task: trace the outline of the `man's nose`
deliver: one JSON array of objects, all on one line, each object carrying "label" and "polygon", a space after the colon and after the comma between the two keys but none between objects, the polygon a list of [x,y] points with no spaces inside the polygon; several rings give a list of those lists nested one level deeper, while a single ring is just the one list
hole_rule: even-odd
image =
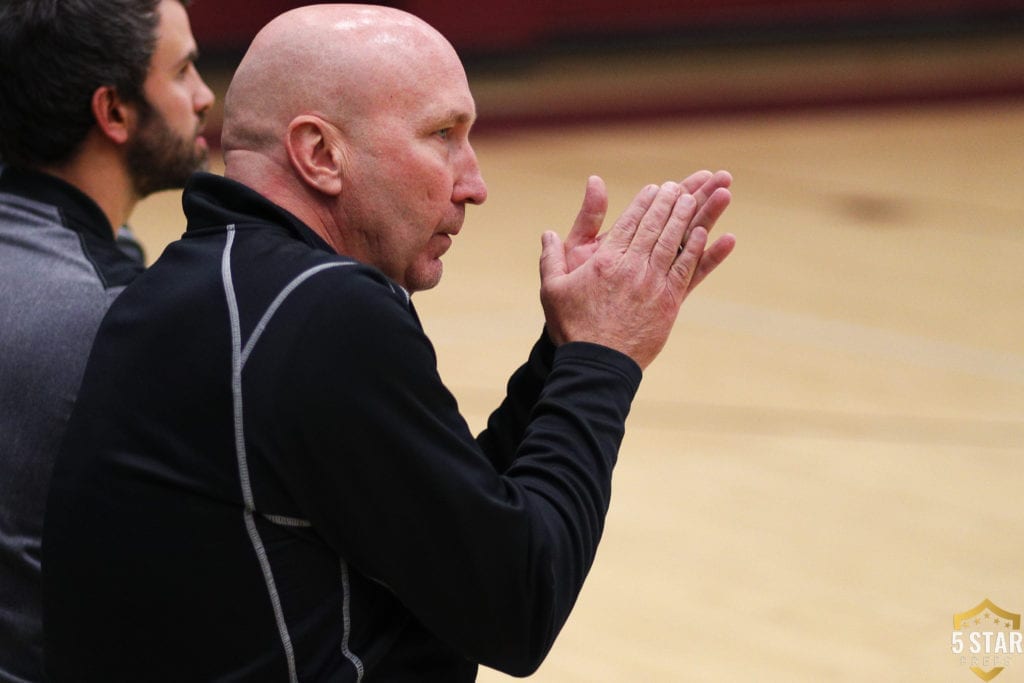
[{"label": "man's nose", "polygon": [[468,203],[478,205],[484,203],[487,197],[487,188],[482,176],[477,158],[472,147],[467,143],[465,157],[461,172],[456,182],[453,195],[453,200],[460,203]]},{"label": "man's nose", "polygon": [[205,113],[211,108],[215,100],[215,95],[202,78],[197,71],[198,87],[194,100],[195,109],[197,113]]}]

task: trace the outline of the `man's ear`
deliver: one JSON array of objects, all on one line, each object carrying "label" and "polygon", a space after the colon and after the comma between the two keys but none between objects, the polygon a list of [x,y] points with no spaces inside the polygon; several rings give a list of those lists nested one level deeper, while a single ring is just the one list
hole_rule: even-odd
[{"label": "man's ear", "polygon": [[309,115],[301,115],[290,121],[285,142],[288,156],[296,175],[312,188],[324,194],[335,196],[341,194],[344,165],[340,135],[336,128],[317,116]]},{"label": "man's ear", "polygon": [[124,144],[128,140],[135,125],[136,112],[134,107],[125,102],[119,95],[114,87],[105,85],[98,88],[93,94],[91,101],[91,107],[94,118],[101,133],[110,140],[118,144]]}]

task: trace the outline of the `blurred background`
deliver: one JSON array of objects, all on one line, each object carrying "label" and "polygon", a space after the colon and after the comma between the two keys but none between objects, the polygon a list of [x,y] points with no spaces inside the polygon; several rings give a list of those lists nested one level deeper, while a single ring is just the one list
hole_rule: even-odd
[{"label": "blurred background", "polygon": [[[471,3],[460,0],[407,0],[381,3],[415,13],[450,39],[466,63],[481,113],[478,133],[528,125],[578,123],[624,118],[775,111],[809,107],[940,101],[1018,96],[1024,91],[1019,35],[1024,28],[1024,0],[677,0],[626,2],[622,0],[487,0]],[[220,0],[195,3],[191,10],[194,31],[209,69],[230,72],[256,32],[277,14],[306,3],[277,0]]]},{"label": "blurred background", "polygon": [[[738,235],[733,257],[686,302],[670,343],[646,375],[628,424],[604,539],[594,569],[564,632],[534,680],[547,682],[678,681],[980,681],[950,647],[953,617],[988,598],[1007,612],[1024,613],[1024,268],[1024,2],[1017,0],[744,0],[632,2],[609,0],[475,2],[412,0],[390,4],[417,14],[446,34],[463,56],[480,113],[473,140],[491,193],[486,204],[468,210],[466,226],[446,258],[443,284],[414,297],[445,377],[473,428],[480,428],[543,325],[536,272],[543,229],[569,230],[589,174],[607,180],[615,217],[643,184],[681,178],[698,168],[727,169],[734,174],[734,203],[716,229]],[[221,98],[235,63],[260,25],[297,2],[206,0],[190,8],[204,75]],[[162,193],[143,202],[132,221],[152,260],[184,229],[178,193]],[[998,681],[1024,681],[1024,657],[1015,657]],[[216,143],[219,109],[211,116],[211,137]],[[480,681],[509,680],[484,669]]]}]

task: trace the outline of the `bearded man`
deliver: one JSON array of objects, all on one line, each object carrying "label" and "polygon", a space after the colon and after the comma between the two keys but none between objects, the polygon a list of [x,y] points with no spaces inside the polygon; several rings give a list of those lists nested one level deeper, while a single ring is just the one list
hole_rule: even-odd
[{"label": "bearded man", "polygon": [[214,96],[195,69],[197,51],[183,0],[9,0],[0,7],[0,313],[0,549],[0,682],[42,681],[41,541],[45,502],[53,461],[74,403],[93,336],[110,303],[143,268],[140,257],[119,246],[118,233],[139,200],[155,191],[182,187],[193,172],[206,167],[207,145],[200,132]]}]

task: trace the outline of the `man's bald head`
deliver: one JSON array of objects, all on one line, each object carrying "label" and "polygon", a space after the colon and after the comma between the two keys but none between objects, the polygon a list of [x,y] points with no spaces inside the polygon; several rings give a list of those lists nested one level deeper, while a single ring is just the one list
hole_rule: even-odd
[{"label": "man's bald head", "polygon": [[426,22],[401,10],[373,5],[339,4],[301,7],[278,16],[258,33],[235,73],[225,100],[224,151],[247,150],[276,156],[284,153],[280,147],[290,122],[301,114],[316,114],[342,127],[364,116],[380,103],[380,98],[404,87],[403,78],[415,77],[414,67],[429,59],[458,60],[449,42]]},{"label": "man's bald head", "polygon": [[236,72],[225,101],[224,147],[225,176],[246,185],[287,210],[320,235],[338,252],[376,267],[411,292],[433,287],[442,276],[441,258],[461,228],[467,204],[483,203],[487,191],[468,135],[477,113],[461,61],[448,41],[425,22],[401,10],[369,5],[317,5],[292,10],[275,19],[258,34]]}]

